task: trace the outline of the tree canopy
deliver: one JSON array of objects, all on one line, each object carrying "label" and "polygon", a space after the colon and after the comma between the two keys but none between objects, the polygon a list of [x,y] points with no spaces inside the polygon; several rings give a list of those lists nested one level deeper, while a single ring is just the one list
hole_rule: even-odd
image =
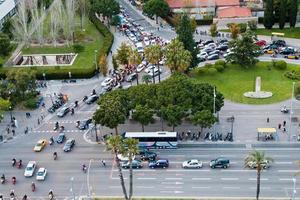
[{"label": "tree canopy", "polygon": [[167,16],[169,14],[170,10],[168,3],[164,0],[150,0],[146,2],[143,8],[143,11],[147,14],[151,16],[155,15],[156,17],[156,23],[158,23],[158,16],[163,18]]},{"label": "tree canopy", "polygon": [[94,12],[101,13],[102,15],[111,19],[112,17],[112,16],[116,15],[120,12],[120,8],[119,3],[115,0],[90,0],[91,2],[92,11]]}]

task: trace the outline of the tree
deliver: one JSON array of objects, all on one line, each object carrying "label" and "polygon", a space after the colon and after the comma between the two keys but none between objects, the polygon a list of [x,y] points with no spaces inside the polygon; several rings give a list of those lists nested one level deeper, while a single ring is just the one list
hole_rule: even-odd
[{"label": "tree", "polygon": [[193,34],[194,32],[191,25],[191,21],[189,17],[186,13],[184,13],[181,18],[177,27],[176,32],[178,36],[177,38],[183,43],[184,49],[189,51],[191,54],[192,58],[190,63],[191,67],[193,67],[197,66],[198,62],[197,53],[198,55],[198,49],[196,44],[194,40]]},{"label": "tree", "polygon": [[8,111],[11,106],[11,104],[9,100],[3,99],[4,98],[0,97],[0,123],[3,118],[3,113],[4,111]]},{"label": "tree", "polygon": [[240,23],[238,24],[239,32],[240,33],[245,33],[247,29],[247,24],[245,23]]},{"label": "tree", "polygon": [[287,0],[281,0],[280,3],[279,19],[279,28],[282,29],[284,28],[287,14],[286,11],[287,4]]},{"label": "tree", "polygon": [[147,85],[152,81],[150,81],[152,77],[151,76],[151,75],[146,74],[142,76],[142,82],[146,83]]},{"label": "tree", "polygon": [[289,0],[289,7],[288,5],[289,9],[288,7],[289,19],[290,27],[295,27],[296,22],[297,18],[298,8],[298,0]]},{"label": "tree", "polygon": [[193,34],[196,30],[197,26],[197,22],[195,18],[196,17],[192,17],[190,21],[191,25],[192,32]]},{"label": "tree", "polygon": [[210,27],[210,32],[212,37],[216,37],[217,35],[217,23],[215,22],[211,24]]},{"label": "tree", "polygon": [[14,17],[12,18],[13,32],[14,37],[17,41],[21,41],[27,44],[29,40],[29,26],[28,28],[29,20],[29,14],[26,2],[25,0],[24,1],[20,1],[18,4],[17,11]]},{"label": "tree", "polygon": [[112,57],[112,64],[114,69],[117,70],[119,68],[116,57],[114,54]]},{"label": "tree", "polygon": [[185,72],[188,68],[190,65],[191,60],[192,58],[191,53],[187,50],[185,50],[182,42],[181,42],[176,38],[177,39],[173,39],[166,47],[165,53],[166,61],[165,63],[166,65],[171,71],[172,72],[178,71],[179,72]]},{"label": "tree", "polygon": [[0,55],[5,56],[7,56],[11,50],[11,48],[9,36],[3,33],[0,33]]},{"label": "tree", "polygon": [[[130,47],[128,62],[129,64],[134,66],[135,69],[137,69],[137,67],[142,61],[141,55],[138,52],[136,48],[132,48]],[[137,75],[136,79],[137,85],[139,84],[138,79],[139,79],[137,70],[136,72],[136,77]]]},{"label": "tree", "polygon": [[245,32],[247,33],[242,34],[242,38],[240,38],[233,40],[229,42],[229,48],[232,48],[232,53],[230,54],[226,57],[226,61],[239,64],[240,65],[247,68],[248,67],[253,66],[257,61],[256,57],[259,55],[258,52],[259,48],[258,46],[254,44],[254,39],[253,41],[254,34],[250,31]]},{"label": "tree", "polygon": [[129,58],[130,46],[123,42],[122,42],[121,46],[117,49],[117,53],[115,57],[116,59],[119,63],[120,64],[128,66],[129,62]]},{"label": "tree", "polygon": [[139,154],[139,150],[138,145],[139,141],[133,138],[126,138],[123,143],[124,148],[123,155],[123,156],[127,156],[129,161],[129,198],[127,199],[131,200],[132,199],[133,191],[133,174],[132,165],[132,161],[134,157],[134,156]]},{"label": "tree", "polygon": [[92,10],[93,12],[100,13],[105,17],[107,17],[107,18],[109,22],[108,24],[110,24],[110,19],[111,21],[112,16],[119,14],[120,10],[120,8],[119,3],[115,0],[91,0],[91,4]]},{"label": "tree", "polygon": [[265,0],[264,3],[265,3],[264,8],[265,6],[264,17],[264,22],[263,22],[266,29],[271,29],[274,24],[273,18],[274,19],[273,13],[274,11],[273,4],[273,0]]},{"label": "tree", "polygon": [[249,21],[248,20],[247,24],[250,30],[253,31],[257,29],[257,21],[253,20]]},{"label": "tree", "polygon": [[227,25],[231,33],[231,37],[234,39],[236,39],[237,38],[240,31],[239,25],[235,23],[231,23],[227,24]]},{"label": "tree", "polygon": [[122,149],[123,145],[122,137],[118,135],[114,135],[116,136],[110,136],[107,141],[107,149],[111,151],[114,155],[114,158],[116,162],[119,174],[120,180],[120,182],[122,189],[124,197],[125,200],[127,200],[129,199],[127,193],[127,191],[125,185],[124,177],[123,175],[121,166],[120,161],[118,158],[118,154],[121,153],[122,153],[123,147]]},{"label": "tree", "polygon": [[144,132],[144,126],[154,122],[154,118],[153,117],[154,113],[152,109],[151,109],[147,106],[137,105],[132,115],[132,118],[136,121],[140,123],[141,123],[142,127],[142,131]]},{"label": "tree", "polygon": [[167,121],[168,125],[171,126],[172,126],[172,131],[174,131],[175,127],[181,124],[183,117],[187,116],[186,115],[184,108],[180,106],[176,105],[169,105],[165,107],[161,107],[161,115],[164,120]]},{"label": "tree", "polygon": [[160,17],[164,18],[169,14],[170,10],[168,3],[164,0],[150,0],[146,2],[143,8],[143,11],[147,14],[151,16],[155,15],[156,17],[156,22],[158,25],[158,17]]},{"label": "tree", "polygon": [[115,130],[115,134],[118,135],[118,125],[124,123],[128,114],[128,111],[124,104],[122,95],[120,93],[114,92],[116,93],[110,93],[103,96],[98,103],[99,107],[96,111],[93,116],[93,118],[96,123],[96,124],[100,124],[103,126],[105,126]]},{"label": "tree", "polygon": [[106,55],[101,55],[101,56],[99,60],[99,64],[98,62],[99,66],[100,72],[102,72],[103,76],[107,76],[108,70],[107,59]]},{"label": "tree", "polygon": [[[151,45],[147,47],[146,46],[145,53],[145,58],[152,64],[156,65],[158,69],[159,73],[160,71],[160,68],[159,61],[162,59],[163,53],[162,49],[160,45],[154,44],[156,45]],[[152,80],[153,78],[153,83],[155,83],[155,79],[154,68],[153,69],[152,68],[153,72]],[[159,74],[158,78],[160,83],[160,72]]]},{"label": "tree", "polygon": [[113,17],[112,15],[111,25],[115,26],[119,25],[121,21],[119,16],[118,15],[114,15]]},{"label": "tree", "polygon": [[197,111],[191,118],[192,123],[197,126],[198,124],[201,128],[201,134],[203,130],[203,128],[208,128],[212,126],[217,120],[217,119],[213,114],[211,111],[207,110],[203,110],[201,111]]},{"label": "tree", "polygon": [[267,161],[271,162],[273,159],[269,157],[265,156],[265,153],[260,151],[255,150],[251,152],[250,152],[248,156],[245,159],[245,166],[249,166],[250,163],[256,163],[257,177],[257,183],[256,196],[256,200],[260,199],[259,198],[260,190],[260,182],[261,172],[263,169],[263,164]]},{"label": "tree", "polygon": [[6,33],[11,40],[13,38],[12,29],[12,21],[9,17],[9,19],[6,19],[4,23],[2,25],[2,31],[5,35]]}]

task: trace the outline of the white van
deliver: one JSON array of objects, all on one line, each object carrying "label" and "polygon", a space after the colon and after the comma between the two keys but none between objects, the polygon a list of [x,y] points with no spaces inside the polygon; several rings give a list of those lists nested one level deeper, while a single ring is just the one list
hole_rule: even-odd
[{"label": "white van", "polygon": [[136,43],[136,45],[138,53],[144,53],[144,51],[143,44],[141,42],[137,42],[139,43]]}]

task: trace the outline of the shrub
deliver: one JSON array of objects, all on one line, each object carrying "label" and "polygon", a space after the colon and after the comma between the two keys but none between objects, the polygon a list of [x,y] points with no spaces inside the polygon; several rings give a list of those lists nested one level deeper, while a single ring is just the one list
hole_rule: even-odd
[{"label": "shrub", "polygon": [[295,85],[294,91],[294,95],[297,96],[299,96],[300,94],[300,84],[298,81]]},{"label": "shrub", "polygon": [[254,20],[250,20],[252,21],[248,21],[247,23],[250,30],[256,30],[257,28],[257,22]]},{"label": "shrub", "polygon": [[207,72],[209,75],[213,75],[217,73],[218,72],[216,68],[209,68],[208,70],[207,68]]},{"label": "shrub", "polygon": [[29,109],[36,109],[37,107],[37,102],[36,98],[31,98],[27,99],[24,103],[24,106]]},{"label": "shrub", "polygon": [[85,47],[82,45],[78,44],[74,44],[73,47],[75,53],[79,53],[83,52]]},{"label": "shrub", "polygon": [[225,69],[226,65],[226,62],[223,60],[217,60],[215,63],[215,65],[220,65],[224,67]]},{"label": "shrub", "polygon": [[196,72],[198,75],[202,75],[206,73],[207,71],[207,69],[203,67],[199,68],[197,68]]},{"label": "shrub", "polygon": [[209,68],[213,67],[213,64],[209,63],[207,63],[203,66],[206,68]]},{"label": "shrub", "polygon": [[224,67],[221,65],[215,65],[214,68],[219,72],[223,72],[224,71]]},{"label": "shrub", "polygon": [[284,73],[284,76],[292,80],[300,80],[300,72],[299,71],[291,70],[293,71],[288,71]]},{"label": "shrub", "polygon": [[274,67],[277,69],[281,70],[285,70],[287,67],[287,63],[285,61],[281,60],[277,61],[276,60]]},{"label": "shrub", "polygon": [[242,23],[238,24],[238,25],[240,33],[245,33],[247,29],[247,24],[245,23]]}]

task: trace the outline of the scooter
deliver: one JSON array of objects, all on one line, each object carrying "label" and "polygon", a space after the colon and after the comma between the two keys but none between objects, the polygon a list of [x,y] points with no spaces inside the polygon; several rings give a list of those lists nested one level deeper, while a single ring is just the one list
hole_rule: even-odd
[{"label": "scooter", "polygon": [[1,177],[1,184],[4,184],[5,182],[5,178]]}]

